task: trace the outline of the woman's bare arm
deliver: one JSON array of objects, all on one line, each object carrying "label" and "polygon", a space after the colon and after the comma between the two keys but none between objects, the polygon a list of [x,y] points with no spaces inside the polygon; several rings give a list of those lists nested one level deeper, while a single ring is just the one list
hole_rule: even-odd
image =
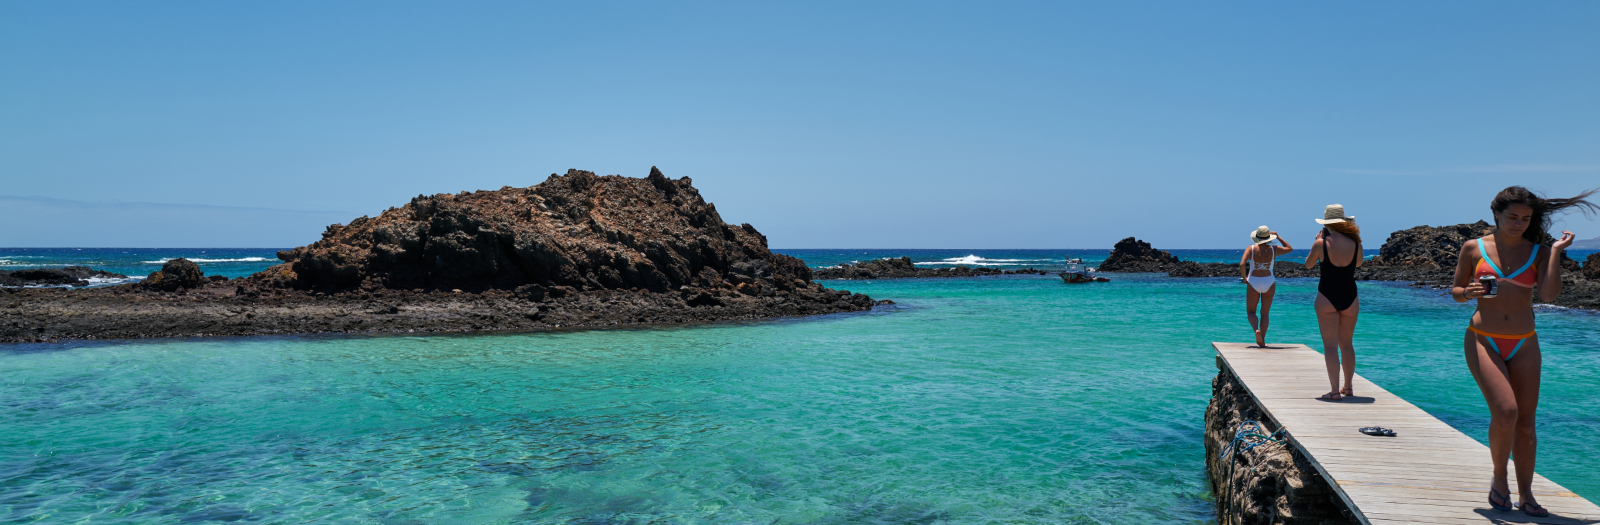
[{"label": "woman's bare arm", "polygon": [[1322,232],[1319,232],[1315,241],[1303,265],[1307,270],[1313,268],[1316,262],[1322,257],[1325,246],[1325,240]]},{"label": "woman's bare arm", "polygon": [[[1292,247],[1283,236],[1279,235],[1278,240],[1282,246],[1274,248],[1275,255],[1281,255],[1290,253],[1294,250]],[[1275,231],[1270,233],[1274,235],[1278,235]]]},{"label": "woman's bare arm", "polygon": [[1571,245],[1575,237],[1570,231],[1563,231],[1561,238],[1553,243],[1550,248],[1547,263],[1539,266],[1538,285],[1541,300],[1545,302],[1552,302],[1559,296],[1562,287],[1561,276],[1561,260],[1566,248]]},{"label": "woman's bare arm", "polygon": [[1358,269],[1361,266],[1365,258],[1362,244],[1359,242],[1357,242],[1355,247],[1356,251],[1356,260],[1355,265]]},{"label": "woman's bare arm", "polygon": [[1473,279],[1474,269],[1477,254],[1476,245],[1472,243],[1463,243],[1460,252],[1451,291],[1452,298],[1459,303],[1463,303],[1481,296],[1484,290],[1482,284]]},{"label": "woman's bare arm", "polygon": [[1252,245],[1245,250],[1242,256],[1239,264],[1242,274],[1242,279],[1247,279],[1251,271],[1249,266],[1249,262],[1251,258],[1251,253],[1255,245]]}]

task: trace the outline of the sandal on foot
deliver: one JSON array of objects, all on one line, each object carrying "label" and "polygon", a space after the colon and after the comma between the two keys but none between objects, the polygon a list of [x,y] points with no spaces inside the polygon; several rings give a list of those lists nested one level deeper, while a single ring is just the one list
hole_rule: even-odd
[{"label": "sandal on foot", "polygon": [[1329,392],[1329,393],[1322,395],[1319,399],[1326,401],[1342,401],[1342,395],[1337,392]]},{"label": "sandal on foot", "polygon": [[1522,511],[1528,516],[1541,518],[1551,516],[1547,509],[1536,503],[1523,503],[1519,505]]},{"label": "sandal on foot", "polygon": [[[1488,501],[1489,505],[1496,510],[1505,511],[1511,511],[1513,508],[1509,498],[1509,493],[1504,494],[1498,493],[1491,485]],[[1498,498],[1507,504],[1503,506],[1496,503],[1496,498]]]},{"label": "sandal on foot", "polygon": [[1352,397],[1354,396],[1352,387],[1347,386],[1340,391],[1341,395],[1347,397]]}]

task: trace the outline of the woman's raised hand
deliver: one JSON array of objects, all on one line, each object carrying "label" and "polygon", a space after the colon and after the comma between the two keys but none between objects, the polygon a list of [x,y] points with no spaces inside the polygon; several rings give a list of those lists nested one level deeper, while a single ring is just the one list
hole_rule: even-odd
[{"label": "woman's raised hand", "polygon": [[1575,236],[1572,232],[1564,230],[1563,229],[1561,238],[1553,243],[1552,248],[1558,251],[1567,249],[1574,242]]},{"label": "woman's raised hand", "polygon": [[1480,281],[1475,280],[1470,284],[1464,287],[1463,295],[1467,300],[1479,298],[1485,294],[1486,290]]}]

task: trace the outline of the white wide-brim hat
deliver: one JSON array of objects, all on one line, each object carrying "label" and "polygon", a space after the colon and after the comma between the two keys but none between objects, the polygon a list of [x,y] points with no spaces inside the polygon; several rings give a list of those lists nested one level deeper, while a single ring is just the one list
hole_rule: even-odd
[{"label": "white wide-brim hat", "polygon": [[1338,204],[1332,204],[1325,207],[1325,215],[1323,219],[1316,219],[1316,222],[1323,225],[1355,221],[1355,217],[1345,215],[1345,211],[1342,205]]},{"label": "white wide-brim hat", "polygon": [[1269,243],[1277,239],[1277,235],[1271,234],[1270,230],[1267,226],[1263,225],[1250,233],[1251,241],[1255,244],[1260,244]]}]

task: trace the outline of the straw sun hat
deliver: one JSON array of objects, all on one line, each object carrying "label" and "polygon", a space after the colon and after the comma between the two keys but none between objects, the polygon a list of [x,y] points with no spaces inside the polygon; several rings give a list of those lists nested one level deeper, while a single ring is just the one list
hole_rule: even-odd
[{"label": "straw sun hat", "polygon": [[1250,235],[1251,241],[1255,244],[1260,244],[1269,243],[1277,239],[1277,236],[1272,234],[1270,230],[1267,226],[1263,225],[1252,231]]},{"label": "straw sun hat", "polygon": [[1330,204],[1325,209],[1325,214],[1323,219],[1316,219],[1316,222],[1323,225],[1355,221],[1355,217],[1345,215],[1344,207],[1339,204]]}]

